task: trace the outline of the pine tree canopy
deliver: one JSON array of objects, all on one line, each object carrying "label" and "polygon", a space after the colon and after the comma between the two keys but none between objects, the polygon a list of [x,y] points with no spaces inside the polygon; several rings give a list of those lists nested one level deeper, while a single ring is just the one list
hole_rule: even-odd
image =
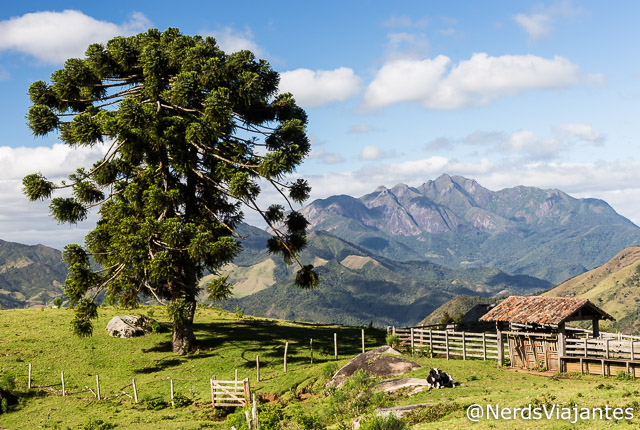
[{"label": "pine tree canopy", "polygon": [[[70,268],[64,291],[76,311],[73,329],[78,335],[90,335],[96,312],[95,296],[105,290],[107,301],[134,308],[142,294],[166,303],[174,325],[173,350],[181,354],[196,347],[192,326],[199,280],[206,271],[216,274],[240,252],[240,245],[235,229],[243,217],[243,206],[259,212],[275,234],[267,243],[270,252],[282,254],[287,262],[300,265],[295,284],[304,288],[313,288],[319,280],[311,265],[302,265],[296,257],[306,244],[307,221],[291,204],[304,202],[311,191],[305,179],[287,180],[311,149],[306,132],[307,116],[289,93],[278,93],[279,75],[263,60],[257,60],[249,50],[226,55],[211,37],[187,36],[171,27],[163,32],[153,29],[132,37],[116,37],[104,45],[92,44],[82,59],[68,59],[63,68],[51,74],[51,83],[37,81],[28,88],[32,105],[26,118],[35,137],[57,132],[61,140],[72,147],[91,146],[100,143],[109,148],[103,158],[92,166],[80,167],[65,181],[53,183],[38,172],[23,178],[23,191],[30,200],[50,199],[50,215],[61,223],[77,223],[86,219],[89,209],[99,207],[99,222],[86,237],[84,246],[74,244],[64,247],[63,258]],[[206,286],[211,300],[229,298],[231,286],[220,276]],[[275,187],[282,202],[262,209],[256,202],[262,187]],[[71,189],[62,197],[53,197],[59,189]]]}]

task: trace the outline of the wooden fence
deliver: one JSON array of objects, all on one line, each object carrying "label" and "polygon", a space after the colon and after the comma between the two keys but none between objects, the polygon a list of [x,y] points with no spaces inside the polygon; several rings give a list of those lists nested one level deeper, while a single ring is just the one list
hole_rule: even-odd
[{"label": "wooden fence", "polygon": [[249,403],[250,393],[249,379],[245,378],[240,385],[240,381],[236,380],[227,381],[221,380],[217,380],[214,375],[210,381],[211,387],[212,407],[220,406],[243,407]]},{"label": "wooden fence", "polygon": [[633,361],[640,360],[640,340],[619,338],[617,337],[594,338],[566,339],[565,356],[628,360]]},{"label": "wooden fence", "polygon": [[431,357],[438,355],[446,357],[448,359],[452,356],[458,356],[464,359],[471,358],[498,360],[499,356],[498,338],[496,333],[459,332],[444,330],[435,330],[431,328],[414,327],[406,328],[394,328],[388,328],[389,334],[394,333],[399,337],[402,344],[410,347],[415,351],[428,351]]}]

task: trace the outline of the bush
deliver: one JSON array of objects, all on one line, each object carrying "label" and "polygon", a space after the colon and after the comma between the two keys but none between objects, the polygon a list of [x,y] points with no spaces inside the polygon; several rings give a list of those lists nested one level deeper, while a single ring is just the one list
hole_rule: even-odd
[{"label": "bush", "polygon": [[[280,406],[276,404],[266,404],[262,405],[258,405],[258,416],[261,430],[280,430],[280,424],[284,419],[284,413]],[[248,430],[245,413],[248,410],[251,417],[251,407],[248,406],[243,409],[237,408],[236,412],[227,417],[229,427],[233,426],[238,430]]]},{"label": "bush", "polygon": [[395,348],[400,345],[400,339],[398,335],[394,334],[390,334],[386,336],[385,341],[387,345],[392,347]]},{"label": "bush", "polygon": [[146,409],[149,410],[160,410],[165,408],[169,405],[164,401],[160,398],[156,398],[146,397],[143,400],[143,405],[144,403]]},{"label": "bush", "polygon": [[339,425],[344,426],[350,425],[351,420],[367,413],[380,406],[385,402],[386,398],[383,392],[375,392],[375,386],[377,381],[366,372],[360,368],[351,378],[348,378],[340,388],[334,391],[329,401],[329,414],[335,417]]},{"label": "bush", "polygon": [[300,430],[325,430],[326,426],[320,416],[312,412],[308,413],[301,407],[297,407],[293,409],[290,418],[289,416],[290,421],[296,424]]},{"label": "bush", "polygon": [[106,422],[102,420],[98,419],[99,420],[91,420],[86,424],[83,426],[83,430],[108,430],[112,429],[116,427],[114,424]]},{"label": "bush", "polygon": [[328,362],[323,365],[322,369],[322,374],[323,378],[328,379],[330,379],[335,373],[338,369],[338,367],[337,363],[333,362]]},{"label": "bush", "polygon": [[175,392],[174,395],[173,401],[174,407],[183,407],[191,405],[193,403],[192,399],[191,399],[185,395],[179,392]]},{"label": "bush", "polygon": [[397,417],[393,414],[389,414],[389,415],[385,417],[379,416],[375,416],[366,420],[361,423],[360,430],[405,430],[409,428],[404,421]]},{"label": "bush", "polygon": [[56,297],[53,301],[53,305],[57,307],[57,308],[61,308],[62,306],[63,301],[62,300],[60,297]]}]

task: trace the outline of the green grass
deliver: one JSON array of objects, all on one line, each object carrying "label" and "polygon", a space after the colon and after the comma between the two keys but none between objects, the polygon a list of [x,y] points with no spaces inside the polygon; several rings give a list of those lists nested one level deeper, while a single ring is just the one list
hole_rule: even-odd
[{"label": "green grass", "polygon": [[[199,309],[196,318],[196,333],[201,345],[200,351],[185,357],[176,356],[170,350],[170,332],[157,333],[142,338],[122,339],[109,337],[104,328],[112,316],[128,312],[111,308],[101,308],[93,338],[75,339],[67,328],[73,313],[66,309],[0,311],[0,382],[8,375],[16,375],[16,390],[24,394],[24,401],[8,413],[0,415],[0,428],[21,429],[43,428],[80,429],[97,420],[116,425],[118,429],[190,429],[211,428],[228,429],[229,425],[220,413],[214,414],[210,406],[209,378],[214,375],[219,379],[233,379],[236,368],[240,379],[249,378],[252,390],[258,396],[277,398],[287,417],[301,409],[330,421],[329,399],[322,395],[322,386],[328,377],[324,369],[333,359],[333,333],[338,332],[340,366],[360,351],[360,328],[295,323],[247,317],[241,320],[233,313],[210,309]],[[529,404],[576,405],[580,407],[635,407],[635,414],[639,415],[640,382],[624,378],[570,375],[554,378],[497,368],[495,361],[433,359],[416,355],[412,359],[423,366],[405,376],[425,378],[431,367],[437,367],[451,374],[460,387],[421,392],[414,395],[394,394],[388,396],[388,406],[427,403],[433,405],[414,414],[412,421],[413,429],[472,428],[603,428],[615,425],[631,428],[640,426],[640,420],[579,422],[577,426],[561,421],[485,421],[473,424],[465,416],[466,407],[472,404],[523,407]],[[140,399],[156,399],[155,403],[170,402],[170,378],[174,379],[174,389],[194,402],[184,407],[166,407],[156,410],[146,409],[152,402],[136,404],[122,392],[132,395],[131,378],[136,379]],[[367,329],[367,348],[379,345],[384,342],[384,333]],[[153,309],[154,317],[168,327],[166,316],[160,307],[139,309],[144,315]],[[102,400],[98,401],[85,386],[95,390],[95,374],[100,374]],[[282,359],[285,341],[289,342],[288,373],[283,373]],[[26,393],[28,362],[33,366],[33,389]],[[255,355],[260,354],[261,382],[255,380]],[[309,364],[309,340],[314,337],[314,365]],[[67,397],[61,395],[60,371],[65,373]]]},{"label": "green grass", "polygon": [[[214,375],[217,379],[233,380],[236,368],[240,379],[249,378],[252,391],[259,395],[268,393],[285,398],[295,397],[306,386],[321,378],[322,365],[333,358],[333,333],[338,332],[339,364],[358,353],[360,348],[360,329],[327,325],[300,324],[249,317],[238,319],[235,314],[206,308],[198,309],[195,327],[201,350],[184,358],[171,353],[169,323],[161,308],[153,307],[153,316],[167,328],[166,332],[133,339],[111,338],[104,328],[112,316],[136,312],[101,307],[92,338],[74,338],[68,328],[74,312],[67,309],[25,310],[0,311],[0,376],[8,374],[17,376],[17,390],[27,392],[28,363],[32,363],[32,389],[28,401],[10,413],[0,415],[0,426],[13,429],[30,428],[81,428],[93,418],[116,424],[121,428],[152,429],[172,428],[194,429],[217,424],[212,419],[209,378]],[[167,402],[170,398],[170,379],[174,379],[174,390],[194,400],[194,405],[183,408],[167,408],[157,411],[148,411],[144,405],[136,405],[123,392],[133,395],[131,379],[136,378],[139,398],[159,398]],[[370,347],[383,343],[384,334],[378,331],[367,330],[367,342]],[[96,390],[96,374],[100,375],[101,395],[107,399],[98,402],[86,387]],[[282,372],[285,341],[289,341],[288,373]],[[314,338],[314,366],[309,363],[309,339]],[[256,355],[260,356],[261,383],[256,382]],[[60,374],[64,370],[67,396],[62,398]],[[147,314],[149,308],[140,308],[137,313]],[[218,422],[218,428],[227,428],[223,422]]]}]

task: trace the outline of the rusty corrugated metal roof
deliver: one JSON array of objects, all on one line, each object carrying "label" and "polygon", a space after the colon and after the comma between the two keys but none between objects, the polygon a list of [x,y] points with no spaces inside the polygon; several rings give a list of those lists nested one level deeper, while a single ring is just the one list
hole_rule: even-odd
[{"label": "rusty corrugated metal roof", "polygon": [[528,323],[543,324],[559,324],[572,317],[584,316],[584,321],[593,318],[615,320],[610,315],[591,303],[588,299],[582,298],[548,297],[532,296],[510,296],[478,320],[483,321],[500,321],[524,324]]}]

